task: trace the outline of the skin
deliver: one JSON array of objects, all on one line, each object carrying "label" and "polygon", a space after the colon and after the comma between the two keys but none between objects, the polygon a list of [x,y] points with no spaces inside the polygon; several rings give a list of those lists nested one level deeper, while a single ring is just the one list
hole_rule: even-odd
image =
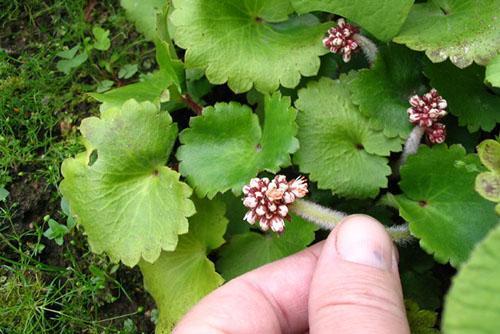
[{"label": "skin", "polygon": [[211,334],[228,333],[327,333],[372,334],[393,333],[410,334],[406,317],[397,263],[397,251],[382,225],[373,218],[362,215],[354,215],[346,218],[333,230],[327,239],[299,253],[256,269],[229,282],[204,298],[181,320],[172,333],[178,334],[197,333]]}]

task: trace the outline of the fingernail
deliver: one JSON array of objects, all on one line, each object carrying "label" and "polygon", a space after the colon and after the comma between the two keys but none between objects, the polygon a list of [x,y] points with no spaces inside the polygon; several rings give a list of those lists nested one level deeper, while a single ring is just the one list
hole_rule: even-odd
[{"label": "fingernail", "polygon": [[382,224],[370,217],[362,215],[354,215],[348,217],[341,222],[336,235],[336,244],[337,252],[341,258],[347,261],[370,266],[384,270],[391,271],[393,267],[392,261],[393,261],[394,248],[393,243]]}]

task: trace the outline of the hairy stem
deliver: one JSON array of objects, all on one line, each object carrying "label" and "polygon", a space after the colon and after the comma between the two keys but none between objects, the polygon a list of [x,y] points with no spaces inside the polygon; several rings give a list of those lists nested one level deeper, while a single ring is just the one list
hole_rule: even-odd
[{"label": "hairy stem", "polygon": [[424,128],[419,126],[415,126],[409,136],[404,146],[403,152],[398,162],[396,170],[399,170],[401,166],[405,163],[408,157],[416,153],[420,144],[422,138],[425,132]]},{"label": "hairy stem", "polygon": [[373,65],[378,53],[378,49],[376,45],[368,38],[360,34],[355,34],[354,36],[353,34],[353,39],[357,42],[363,51],[370,65]]},{"label": "hairy stem", "polygon": [[[313,202],[301,199],[297,199],[290,208],[291,211],[301,217],[313,223],[322,229],[327,230],[333,230],[342,219],[346,217],[349,214],[327,208]],[[385,228],[394,241],[399,244],[404,244],[410,241],[412,237],[409,231],[407,223],[403,225],[396,225]]]}]

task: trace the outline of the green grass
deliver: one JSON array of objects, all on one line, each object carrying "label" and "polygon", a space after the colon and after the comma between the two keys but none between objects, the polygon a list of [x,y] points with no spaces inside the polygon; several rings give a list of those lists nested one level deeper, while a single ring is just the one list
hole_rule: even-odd
[{"label": "green grass", "polygon": [[[98,106],[86,93],[95,91],[102,80],[114,81],[115,86],[125,84],[127,80],[120,79],[118,73],[126,64],[139,64],[139,73],[128,80],[137,80],[140,73],[149,71],[155,66],[153,46],[144,40],[127,20],[117,1],[98,1],[86,21],[85,10],[90,0],[14,1],[0,0],[0,107],[0,188],[4,187],[11,193],[5,203],[0,202],[0,333],[132,333],[151,330],[152,320],[144,315],[151,312],[152,302],[141,288],[140,275],[137,270],[129,270],[110,263],[105,257],[92,254],[89,250],[81,231],[74,229],[65,237],[65,243],[61,247],[43,236],[43,232],[48,228],[42,217],[49,215],[60,223],[64,223],[65,217],[61,210],[57,186],[61,179],[60,164],[64,159],[77,153],[82,147],[78,140],[77,127],[81,119],[98,113]],[[80,44],[83,48],[92,44],[92,28],[97,26],[110,30],[111,47],[108,51],[91,50],[89,60],[67,74],[57,71],[58,53]]]}]

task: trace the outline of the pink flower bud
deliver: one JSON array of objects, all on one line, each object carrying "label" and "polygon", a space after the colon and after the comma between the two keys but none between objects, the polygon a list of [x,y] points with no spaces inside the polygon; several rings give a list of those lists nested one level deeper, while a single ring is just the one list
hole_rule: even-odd
[{"label": "pink flower bud", "polygon": [[328,48],[332,53],[341,54],[344,62],[349,62],[351,58],[352,53],[359,50],[359,44],[352,37],[359,32],[358,28],[357,28],[350,24],[346,23],[344,19],[340,18],[337,22],[337,27],[333,27],[329,29],[327,37],[323,39],[324,46]]}]

